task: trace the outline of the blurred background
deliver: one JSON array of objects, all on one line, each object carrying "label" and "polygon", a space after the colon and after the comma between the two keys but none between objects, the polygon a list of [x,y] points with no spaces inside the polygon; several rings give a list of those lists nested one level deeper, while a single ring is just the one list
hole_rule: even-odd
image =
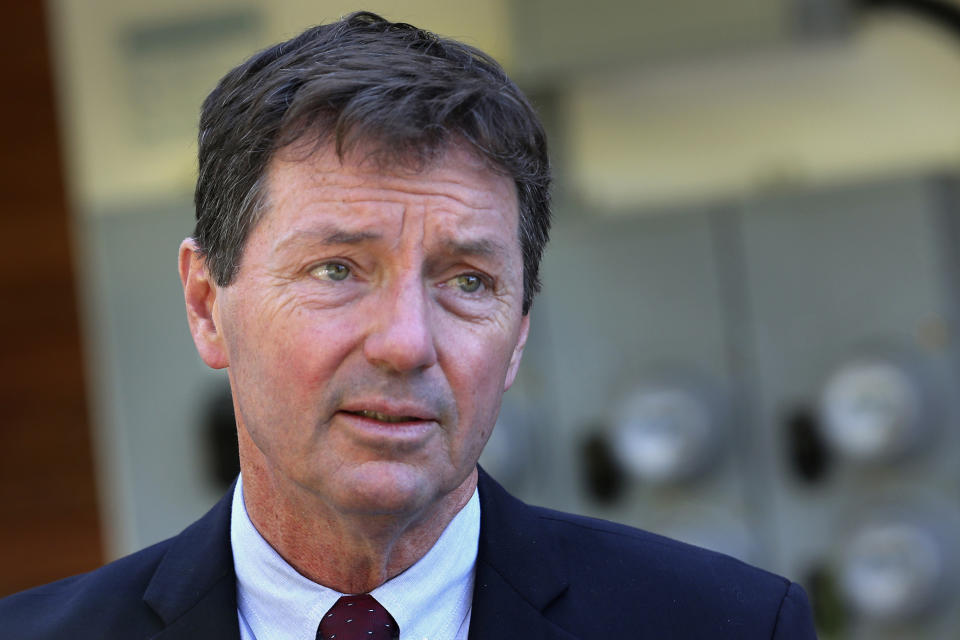
[{"label": "blurred background", "polygon": [[257,49],[361,7],[475,44],[498,58],[533,99],[549,129],[557,177],[555,226],[524,364],[481,463],[527,501],[617,520],[723,551],[798,580],[810,591],[823,638],[957,638],[960,634],[960,220],[960,4],[948,1],[812,0],[532,0],[349,2],[288,0],[52,0],[10,4],[4,46],[7,61],[0,268],[5,303],[0,359],[0,595],[88,569],[176,533],[220,497],[237,470],[227,378],[202,366],[188,333],[175,263],[178,242],[192,232],[196,126],[200,102],[222,74]]}]

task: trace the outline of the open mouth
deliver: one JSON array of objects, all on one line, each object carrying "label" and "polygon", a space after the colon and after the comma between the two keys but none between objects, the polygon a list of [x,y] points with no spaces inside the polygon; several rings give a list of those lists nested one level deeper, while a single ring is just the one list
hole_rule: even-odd
[{"label": "open mouth", "polygon": [[417,422],[422,421],[425,419],[415,416],[395,415],[391,415],[369,410],[361,410],[359,411],[345,411],[347,413],[382,422],[389,423],[396,423]]}]

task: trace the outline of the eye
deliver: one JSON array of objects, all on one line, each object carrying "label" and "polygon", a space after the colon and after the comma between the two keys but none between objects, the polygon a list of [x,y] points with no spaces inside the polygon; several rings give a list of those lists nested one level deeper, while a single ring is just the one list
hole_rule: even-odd
[{"label": "eye", "polygon": [[451,285],[455,286],[465,293],[475,293],[483,287],[484,283],[481,277],[476,274],[461,274],[448,281]]},{"label": "eye", "polygon": [[329,262],[318,265],[310,270],[311,276],[320,280],[339,281],[345,280],[350,274],[350,267],[342,263],[336,262]]}]

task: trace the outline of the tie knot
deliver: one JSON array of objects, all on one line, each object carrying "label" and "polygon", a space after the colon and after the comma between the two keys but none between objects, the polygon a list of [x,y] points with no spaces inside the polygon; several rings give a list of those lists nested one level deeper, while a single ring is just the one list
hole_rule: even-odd
[{"label": "tie knot", "polygon": [[399,636],[399,628],[390,613],[370,594],[342,596],[322,618],[317,631],[316,640],[397,640]]}]

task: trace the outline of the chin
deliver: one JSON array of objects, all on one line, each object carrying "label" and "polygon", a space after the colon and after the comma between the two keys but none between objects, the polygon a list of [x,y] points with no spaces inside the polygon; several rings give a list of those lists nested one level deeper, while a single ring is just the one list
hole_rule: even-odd
[{"label": "chin", "polygon": [[372,514],[391,514],[414,513],[422,509],[438,498],[438,493],[442,493],[435,476],[435,471],[428,470],[397,462],[376,461],[366,463],[340,479],[341,489],[341,503],[344,510]]}]

